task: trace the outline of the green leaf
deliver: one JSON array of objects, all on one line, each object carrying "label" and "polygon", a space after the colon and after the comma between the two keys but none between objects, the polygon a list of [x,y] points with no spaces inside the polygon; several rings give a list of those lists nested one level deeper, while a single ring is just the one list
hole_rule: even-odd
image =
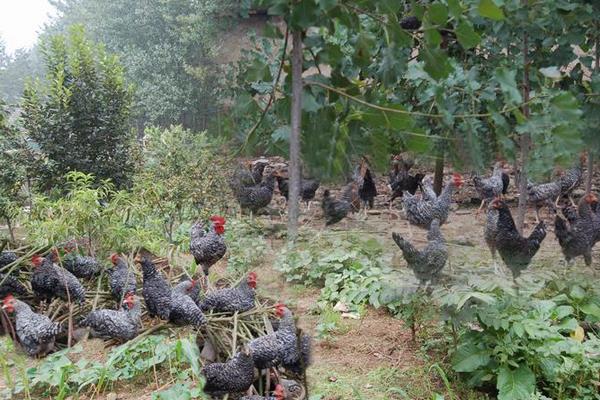
[{"label": "green leaf", "polygon": [[271,136],[274,141],[289,141],[289,139],[291,131],[291,127],[288,125],[284,125],[279,127],[274,131],[273,132]]},{"label": "green leaf", "polygon": [[425,63],[424,69],[433,79],[438,80],[446,78],[450,73],[453,69],[448,60],[447,54],[439,49],[434,49],[426,48],[419,54],[423,59]]},{"label": "green leaf", "polygon": [[181,339],[181,347],[183,354],[189,363],[195,376],[198,378],[201,376],[201,366],[199,362],[200,356],[198,346],[189,339]]},{"label": "green leaf", "polygon": [[476,46],[480,43],[481,39],[480,35],[475,32],[471,23],[466,20],[462,19],[455,30],[457,37],[459,42],[463,48],[468,49],[472,48]]},{"label": "green leaf", "polygon": [[267,22],[263,30],[263,36],[266,37],[275,39],[279,39],[283,37],[283,35],[277,26],[269,22]]},{"label": "green leaf", "polygon": [[303,92],[302,103],[302,109],[307,112],[315,112],[319,110],[322,106],[316,100],[313,94],[308,90],[304,90]]},{"label": "green leaf", "polygon": [[427,43],[431,48],[435,48],[439,47],[442,41],[442,37],[438,30],[433,28],[429,28],[425,30],[424,36]]},{"label": "green leaf", "polygon": [[324,11],[328,11],[333,8],[337,5],[337,0],[318,0],[319,7]]},{"label": "green leaf", "polygon": [[535,391],[535,375],[531,369],[524,364],[516,369],[511,369],[505,366],[500,368],[497,380],[498,400],[529,400]]},{"label": "green leaf", "polygon": [[390,14],[395,14],[399,11],[401,4],[402,3],[396,0],[379,0],[376,2],[378,9],[380,9],[383,13]]},{"label": "green leaf", "polygon": [[452,360],[452,366],[456,372],[472,372],[488,364],[490,360],[490,355],[489,351],[483,348],[479,347],[472,343],[466,343],[468,344],[461,345],[453,355]]},{"label": "green leaf", "polygon": [[298,3],[293,5],[290,21],[293,29],[297,29],[304,30],[309,27],[313,25],[317,22],[317,4],[315,4],[314,0],[302,0]]},{"label": "green leaf", "polygon": [[517,86],[516,79],[516,70],[510,70],[506,68],[498,68],[495,70],[494,77],[498,83],[503,93],[507,96],[509,101],[517,104],[522,102],[522,97],[520,92]]},{"label": "green leaf", "polygon": [[463,11],[461,6],[459,0],[448,0],[448,4],[449,12],[451,16],[457,19],[461,18]]},{"label": "green leaf", "polygon": [[574,285],[571,289],[571,290],[568,296],[575,300],[582,300],[585,298],[586,294],[585,290],[580,286],[578,285]]},{"label": "green leaf", "polygon": [[504,14],[501,8],[496,5],[493,0],[481,0],[478,7],[478,11],[480,16],[494,20],[499,21],[505,18]]},{"label": "green leaf", "polygon": [[447,21],[448,17],[448,10],[446,6],[440,3],[434,3],[429,7],[428,12],[429,20],[433,23],[439,25],[445,25]]},{"label": "green leaf", "polygon": [[593,303],[590,303],[586,304],[581,307],[581,311],[583,312],[587,315],[593,316],[595,318],[600,320],[600,308],[597,304]]},{"label": "green leaf", "polygon": [[268,14],[271,15],[285,15],[288,11],[289,10],[288,1],[284,0],[277,0],[271,6],[268,10]]}]

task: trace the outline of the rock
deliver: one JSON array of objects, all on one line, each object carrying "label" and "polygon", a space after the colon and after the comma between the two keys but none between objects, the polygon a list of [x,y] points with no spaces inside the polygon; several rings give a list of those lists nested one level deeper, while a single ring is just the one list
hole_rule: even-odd
[{"label": "rock", "polygon": [[113,392],[109,393],[108,393],[106,397],[106,400],[117,400],[118,398],[117,394]]},{"label": "rock", "polygon": [[341,302],[338,302],[333,308],[334,311],[339,311],[337,312],[345,313],[349,312],[349,309],[347,305]]}]

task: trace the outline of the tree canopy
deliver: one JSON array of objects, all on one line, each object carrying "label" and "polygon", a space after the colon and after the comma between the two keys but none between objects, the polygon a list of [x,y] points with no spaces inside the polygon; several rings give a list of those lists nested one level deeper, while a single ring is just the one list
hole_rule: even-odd
[{"label": "tree canopy", "polygon": [[107,53],[103,47],[88,40],[82,26],[73,26],[68,36],[57,35],[48,40],[43,46],[47,75],[43,81],[39,80],[27,85],[24,96],[22,119],[24,128],[48,159],[39,172],[39,182],[43,189],[49,189],[61,181],[68,171],[91,173],[100,179],[111,179],[119,187],[126,186],[129,182],[133,164],[131,159],[130,150],[133,137],[129,122],[131,99],[131,89],[125,82],[124,71],[116,56]]}]

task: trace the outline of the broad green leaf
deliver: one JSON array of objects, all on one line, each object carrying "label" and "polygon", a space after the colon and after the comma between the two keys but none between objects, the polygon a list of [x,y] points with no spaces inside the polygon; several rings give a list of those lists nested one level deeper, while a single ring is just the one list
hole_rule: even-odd
[{"label": "broad green leaf", "polygon": [[201,366],[199,361],[200,357],[199,349],[195,342],[190,341],[192,340],[185,338],[187,339],[181,339],[181,347],[183,354],[189,363],[195,376],[198,378],[201,376]]},{"label": "broad green leaf", "polygon": [[505,366],[500,368],[499,371],[497,380],[498,400],[530,400],[535,390],[535,375],[531,369],[525,365],[522,365],[514,370]]},{"label": "broad green leaf", "polygon": [[592,316],[597,319],[600,320],[600,308],[597,304],[593,303],[589,303],[584,305],[580,308],[582,312],[583,312],[587,315]]},{"label": "broad green leaf", "polygon": [[433,79],[438,80],[445,78],[449,75],[452,70],[452,67],[449,62],[446,53],[438,49],[425,48],[420,54],[424,61],[425,61],[425,65],[424,69]]},{"label": "broad green leaf", "polygon": [[429,20],[433,23],[439,25],[445,25],[447,21],[448,17],[448,10],[446,6],[440,3],[434,3],[429,7],[428,12]]},{"label": "broad green leaf", "polygon": [[271,15],[285,15],[288,11],[289,10],[288,1],[284,0],[276,0],[271,6],[268,10],[268,14]]},{"label": "broad green leaf", "polygon": [[399,11],[401,4],[402,3],[396,0],[379,0],[376,2],[378,9],[380,9],[383,13],[388,14],[395,14]]},{"label": "broad green leaf", "polygon": [[504,14],[501,8],[496,5],[493,0],[480,0],[478,8],[479,15],[493,20],[499,21],[505,18]]},{"label": "broad green leaf", "polygon": [[267,22],[263,30],[263,36],[270,38],[277,39],[279,39],[283,37],[282,33],[281,32],[277,26],[272,23],[268,22]]},{"label": "broad green leaf", "polygon": [[472,48],[476,46],[480,43],[481,39],[480,35],[475,32],[472,26],[468,21],[463,19],[459,22],[458,26],[455,31],[459,42],[463,48],[468,49]]},{"label": "broad green leaf", "polygon": [[502,91],[508,98],[512,103],[517,103],[517,104],[522,102],[522,97],[520,92],[517,86],[516,79],[516,70],[510,70],[506,68],[496,68],[494,75],[495,80],[499,84]]},{"label": "broad green leaf", "polygon": [[460,3],[459,0],[448,0],[448,6],[450,15],[456,19],[457,19],[461,18],[463,11]]},{"label": "broad green leaf", "polygon": [[324,11],[328,11],[336,6],[338,1],[336,0],[318,0],[319,7]]},{"label": "broad green leaf", "polygon": [[586,294],[585,290],[580,286],[576,285],[574,285],[571,289],[569,295],[572,299],[577,300],[582,300],[585,298]]},{"label": "broad green leaf", "polygon": [[303,30],[317,23],[317,4],[315,4],[314,0],[302,0],[298,3],[293,5],[290,21],[293,29],[298,29]]},{"label": "broad green leaf", "polygon": [[479,347],[472,343],[468,343],[459,347],[452,357],[452,366],[456,372],[472,372],[488,364],[490,360],[490,352],[483,348]]},{"label": "broad green leaf", "polygon": [[291,127],[288,125],[283,125],[274,130],[271,136],[273,140],[278,141],[288,141],[290,136],[291,131]]},{"label": "broad green leaf", "polygon": [[315,112],[319,110],[322,106],[316,100],[313,94],[308,90],[304,90],[303,92],[302,103],[302,109],[307,112]]},{"label": "broad green leaf", "polygon": [[430,27],[425,30],[424,36],[427,43],[430,48],[435,48],[439,47],[442,41],[442,37],[438,30]]}]

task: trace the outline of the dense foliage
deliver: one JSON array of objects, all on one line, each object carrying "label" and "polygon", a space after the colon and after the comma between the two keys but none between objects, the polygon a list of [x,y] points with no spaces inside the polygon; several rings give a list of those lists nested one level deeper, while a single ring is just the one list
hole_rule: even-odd
[{"label": "dense foliage", "polygon": [[44,51],[47,75],[43,82],[37,81],[26,88],[23,106],[23,124],[28,133],[39,145],[43,153],[47,155],[48,161],[39,172],[39,185],[48,190],[61,181],[63,176],[70,171],[79,171],[96,175],[100,179],[111,179],[118,188],[129,184],[133,165],[130,152],[132,136],[129,126],[129,116],[131,101],[131,92],[124,80],[124,72],[116,56],[107,53],[102,46],[93,43],[86,38],[82,27],[74,26],[68,36],[57,35],[45,43]]}]

